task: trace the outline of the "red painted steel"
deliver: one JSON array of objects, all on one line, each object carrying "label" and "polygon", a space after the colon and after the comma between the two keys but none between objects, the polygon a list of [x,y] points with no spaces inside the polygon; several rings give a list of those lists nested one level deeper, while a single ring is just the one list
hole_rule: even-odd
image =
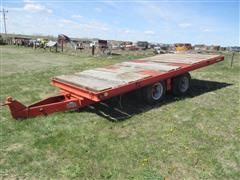
[{"label": "red painted steel", "polygon": [[59,112],[71,110],[75,110],[91,104],[95,102],[90,101],[86,99],[80,99],[72,96],[68,94],[67,95],[59,94],[61,95],[53,96],[35,103],[29,106],[26,106],[19,102],[19,101],[15,100],[10,97],[6,99],[5,105],[9,106],[9,108],[11,112],[12,117],[15,119],[21,119],[30,118],[42,115],[46,116],[47,115],[55,112]]},{"label": "red painted steel", "polygon": [[[150,75],[150,77],[120,86],[115,88],[111,88],[103,91],[97,92],[92,91],[88,90],[54,79],[52,79],[52,84],[56,86],[60,89],[61,94],[56,96],[50,97],[35,103],[29,106],[26,106],[16,100],[14,100],[11,98],[7,98],[4,105],[8,105],[11,112],[13,118],[17,119],[21,119],[35,117],[41,115],[47,115],[56,112],[71,110],[75,110],[94,103],[116,96],[129,92],[154,83],[159,81],[166,80],[167,90],[171,90],[172,78],[190,71],[216,63],[220,61],[224,60],[224,56],[219,56],[209,59],[193,64],[167,63],[171,65],[177,65],[181,68],[167,72],[160,72],[149,70],[145,70],[141,72]],[[142,61],[140,60],[132,60],[135,61]],[[111,68],[111,66],[108,67]]]}]

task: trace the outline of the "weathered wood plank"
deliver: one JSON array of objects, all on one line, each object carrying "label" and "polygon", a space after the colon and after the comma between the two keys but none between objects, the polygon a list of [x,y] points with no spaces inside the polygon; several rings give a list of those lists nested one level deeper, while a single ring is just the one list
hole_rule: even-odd
[{"label": "weathered wood plank", "polygon": [[175,63],[192,64],[197,63],[204,60],[216,57],[216,55],[212,55],[194,54],[164,54],[162,55],[158,55],[151,57],[141,59],[143,60],[155,62],[171,63]]},{"label": "weathered wood plank", "polygon": [[[124,71],[118,72],[119,71],[114,72],[110,72],[98,70],[99,69],[87,70],[76,74],[79,75],[83,75],[87,78],[89,77],[97,79],[101,79],[104,80],[117,82],[123,84],[128,83],[142,79],[148,77],[148,75],[130,71],[127,67],[125,73]],[[124,69],[123,67],[122,69]]]},{"label": "weathered wood plank", "polygon": [[145,63],[141,62],[142,63],[134,62],[125,62],[121,63],[122,66],[126,66],[130,67],[137,68],[144,70],[149,70],[162,71],[166,71],[164,72],[174,70],[180,68],[180,66],[177,66],[169,65],[165,63],[148,62],[143,62]]},{"label": "weathered wood plank", "polygon": [[64,82],[81,87],[87,89],[94,91],[101,91],[112,88],[112,87],[116,87],[122,84],[120,82],[116,82],[112,81],[97,79],[92,77],[86,76],[88,77],[81,75],[63,75],[61,76],[57,76],[56,79],[61,81]]}]

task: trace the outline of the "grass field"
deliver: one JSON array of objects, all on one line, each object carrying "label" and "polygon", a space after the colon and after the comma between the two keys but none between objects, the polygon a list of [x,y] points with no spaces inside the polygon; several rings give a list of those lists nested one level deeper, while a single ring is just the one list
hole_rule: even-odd
[{"label": "grass field", "polygon": [[[168,95],[163,104],[152,107],[143,104],[138,100],[127,95],[122,100],[123,111],[131,115],[118,121],[112,121],[112,117],[116,115],[112,110],[99,105],[76,112],[57,113],[46,117],[39,117],[22,121],[16,121],[12,119],[6,107],[1,107],[1,145],[0,166],[2,178],[37,179],[138,179],[239,179],[240,175],[240,62],[240,55],[235,56],[234,67],[230,67],[231,54],[226,54],[223,62],[192,72],[192,88],[187,97],[179,98]],[[70,55],[10,46],[1,46],[1,100],[8,96],[12,96],[24,103],[28,104],[56,93],[57,89],[49,84],[52,76],[64,74],[115,63],[132,58],[137,58],[145,55],[129,55],[110,57],[93,57],[76,54]],[[115,107],[119,109],[117,102],[111,102]]]}]

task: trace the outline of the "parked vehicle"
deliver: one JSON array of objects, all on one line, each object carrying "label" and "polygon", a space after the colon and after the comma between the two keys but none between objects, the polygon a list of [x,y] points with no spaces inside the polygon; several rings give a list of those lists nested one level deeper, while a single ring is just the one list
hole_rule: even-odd
[{"label": "parked vehicle", "polygon": [[161,102],[164,98],[167,90],[177,96],[186,94],[190,88],[191,80],[190,71],[204,67],[224,60],[224,56],[220,55],[200,54],[164,54],[151,57],[135,60],[120,63],[103,68],[98,68],[90,70],[86,70],[72,75],[63,75],[52,78],[52,84],[56,86],[60,89],[60,94],[48,98],[40,101],[29,106],[26,106],[10,97],[6,99],[6,103],[9,107],[13,118],[19,119],[35,117],[41,115],[47,115],[52,113],[61,111],[74,110],[109,99],[113,97],[118,96],[131,91],[139,91],[146,102],[152,104]]}]

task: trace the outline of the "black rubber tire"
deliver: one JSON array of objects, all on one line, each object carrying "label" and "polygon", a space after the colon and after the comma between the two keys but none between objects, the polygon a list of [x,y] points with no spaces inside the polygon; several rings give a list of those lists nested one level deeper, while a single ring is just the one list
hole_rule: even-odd
[{"label": "black rubber tire", "polygon": [[191,82],[191,77],[189,73],[184,73],[186,74],[183,74],[174,78],[173,79],[173,87],[172,85],[173,90],[172,90],[174,95],[178,96],[182,96],[187,94],[189,90]]},{"label": "black rubber tire", "polygon": [[[143,90],[143,96],[145,101],[150,105],[161,102],[164,98],[166,93],[166,87],[165,82],[161,81],[161,82],[156,83],[146,87]],[[156,95],[154,99],[153,95],[154,97],[153,92],[153,88],[157,87],[155,86],[159,86],[161,88],[161,92],[157,95],[157,98]]]}]

